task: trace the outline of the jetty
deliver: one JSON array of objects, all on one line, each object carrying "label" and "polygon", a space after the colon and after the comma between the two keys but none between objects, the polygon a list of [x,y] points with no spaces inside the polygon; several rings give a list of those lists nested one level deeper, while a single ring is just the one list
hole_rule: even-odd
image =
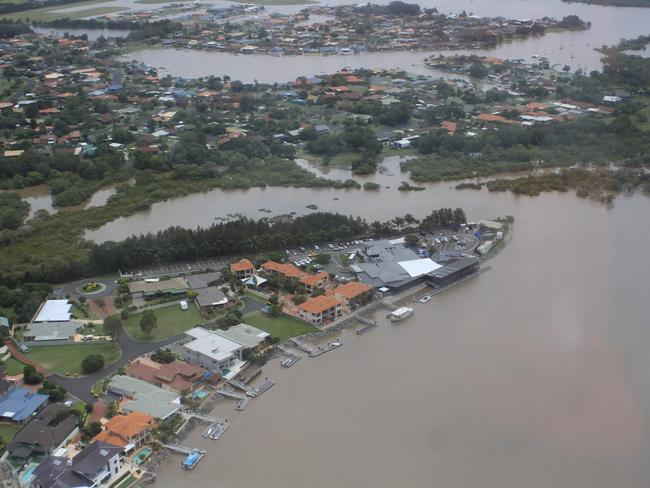
[{"label": "jetty", "polygon": [[281,361],[281,367],[288,368],[292,366],[300,360],[301,356],[286,346],[280,344],[276,346],[276,347],[279,352],[287,357]]},{"label": "jetty", "polygon": [[275,384],[275,381],[267,379],[263,382],[263,383],[253,389],[255,390],[253,391],[254,395],[250,395],[250,393],[249,392],[249,396],[257,397],[261,395],[269,389]]},{"label": "jetty", "polygon": [[316,351],[316,349],[312,345],[305,342],[297,338],[292,338],[291,341],[295,344],[298,349],[310,355]]},{"label": "jetty", "polygon": [[230,426],[230,422],[226,419],[221,420],[223,421],[212,423],[206,428],[202,434],[202,437],[207,438],[213,440],[218,440],[225,432]]},{"label": "jetty", "polygon": [[355,332],[358,335],[362,335],[376,328],[379,325],[375,322],[363,316],[359,315],[354,317],[355,319],[365,325]]},{"label": "jetty", "polygon": [[247,394],[249,394],[254,391],[254,388],[246,384],[236,380],[233,379],[228,382],[229,386],[230,385],[240,390],[241,390]]},{"label": "jetty", "polygon": [[242,396],[237,402],[235,406],[235,410],[240,411],[244,411],[250,402],[251,401],[251,397],[246,396]]},{"label": "jetty", "polygon": [[219,394],[223,395],[223,396],[239,400],[240,400],[247,397],[233,390],[224,388],[219,389]]},{"label": "jetty", "polygon": [[342,343],[338,341],[333,341],[335,342],[328,343],[325,347],[321,346],[316,350],[315,350],[309,354],[311,358],[319,357],[320,356],[337,348],[342,346],[343,344]]},{"label": "jetty", "polygon": [[175,444],[162,444],[162,448],[163,447],[173,452],[181,454],[188,455],[197,452],[204,454],[207,451],[187,447]]}]

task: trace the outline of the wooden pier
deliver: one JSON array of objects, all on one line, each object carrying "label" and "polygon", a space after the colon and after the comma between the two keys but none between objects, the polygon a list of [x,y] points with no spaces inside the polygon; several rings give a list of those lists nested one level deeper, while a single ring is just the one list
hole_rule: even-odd
[{"label": "wooden pier", "polygon": [[309,354],[311,358],[319,357],[320,356],[337,348],[342,346],[343,344],[341,342],[335,341],[330,343],[325,347],[320,347]]}]

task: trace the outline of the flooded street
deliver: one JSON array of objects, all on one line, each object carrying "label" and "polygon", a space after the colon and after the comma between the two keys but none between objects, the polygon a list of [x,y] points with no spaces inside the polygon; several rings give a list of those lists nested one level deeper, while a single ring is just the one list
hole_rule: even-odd
[{"label": "flooded street", "polygon": [[[343,337],[344,346],[318,359],[304,359],[287,371],[278,367],[278,359],[263,373],[279,383],[242,413],[235,412],[230,401],[218,406],[214,414],[230,418],[234,424],[219,442],[203,440],[198,429],[183,444],[208,449],[207,458],[191,473],[179,469],[180,458],[174,456],[159,472],[158,487],[228,486],[341,487],[508,487],[643,488],[650,479],[648,425],[650,418],[650,387],[647,381],[650,304],[647,299],[647,277],[650,267],[641,257],[650,235],[649,226],[630,228],[648,217],[650,200],[643,196],[619,197],[612,209],[568,194],[552,194],[510,202],[504,209],[516,217],[513,237],[507,248],[491,262],[494,270],[434,298],[427,304],[416,304],[414,316],[395,326],[380,319],[380,328],[361,337],[347,332]],[[483,194],[484,212],[470,217],[491,216],[500,205],[492,195]]]}]

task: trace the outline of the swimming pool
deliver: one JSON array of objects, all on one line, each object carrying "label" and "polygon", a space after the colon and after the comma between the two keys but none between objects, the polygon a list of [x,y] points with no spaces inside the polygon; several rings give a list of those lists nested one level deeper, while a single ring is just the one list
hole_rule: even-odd
[{"label": "swimming pool", "polygon": [[146,459],[151,455],[152,451],[149,447],[143,447],[139,452],[135,454],[132,461],[139,465],[143,464]]},{"label": "swimming pool", "polygon": [[38,465],[36,464],[30,464],[20,477],[21,479],[21,484],[25,485],[25,486],[29,485],[29,483],[34,471]]},{"label": "swimming pool", "polygon": [[208,396],[209,394],[209,392],[203,389],[201,390],[199,390],[193,393],[192,397],[195,399],[202,399]]}]

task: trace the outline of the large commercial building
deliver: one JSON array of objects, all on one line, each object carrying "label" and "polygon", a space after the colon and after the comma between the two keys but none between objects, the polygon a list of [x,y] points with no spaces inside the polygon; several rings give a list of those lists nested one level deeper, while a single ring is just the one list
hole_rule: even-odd
[{"label": "large commercial building", "polygon": [[444,266],[430,273],[426,276],[426,280],[429,285],[436,287],[442,287],[447,286],[465,277],[477,272],[479,269],[479,259],[475,257],[462,257],[450,262]]},{"label": "large commercial building", "polygon": [[352,265],[351,269],[355,272],[359,281],[385,293],[397,293],[423,281],[425,275],[438,269],[442,266],[431,259],[419,256],[413,249],[406,247],[403,239],[381,240],[370,243],[362,254],[364,262]]}]

